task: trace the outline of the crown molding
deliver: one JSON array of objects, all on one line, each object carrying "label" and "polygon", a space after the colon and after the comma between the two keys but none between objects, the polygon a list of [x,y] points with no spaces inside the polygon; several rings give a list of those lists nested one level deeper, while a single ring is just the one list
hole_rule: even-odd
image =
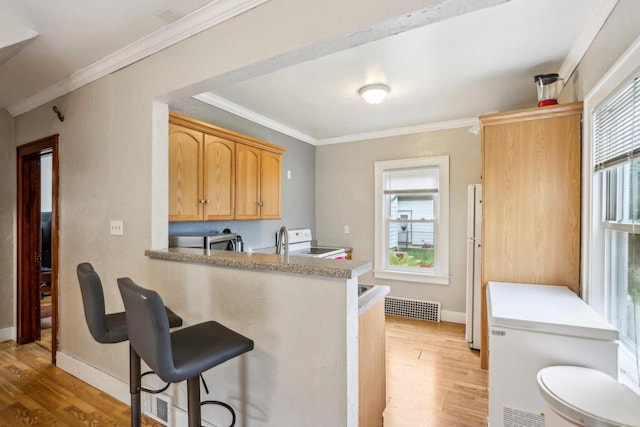
[{"label": "crown molding", "polygon": [[317,139],[295,129],[241,106],[209,92],[206,92],[201,94],[193,96],[193,98],[236,115],[284,134],[312,145],[316,145]]},{"label": "crown molding", "polygon": [[394,128],[378,131],[327,138],[323,138],[319,139],[316,145],[326,145],[366,140],[404,135],[421,133],[476,126],[479,123],[477,117],[473,117],[446,121],[437,122],[411,126]]},{"label": "crown molding", "polygon": [[467,127],[479,126],[477,117],[430,123],[406,127],[393,128],[384,130],[327,138],[315,138],[288,126],[211,93],[207,92],[192,97],[203,102],[231,113],[312,145],[326,145],[350,142],[419,133]]},{"label": "crown molding", "polygon": [[580,63],[589,48],[618,2],[618,0],[607,0],[599,3],[590,19],[585,26],[583,31],[577,39],[562,65],[558,73],[565,83],[566,83]]},{"label": "crown molding", "polygon": [[270,0],[227,0],[212,2],[166,26],[115,52],[90,65],[75,72],[69,76],[23,100],[7,109],[10,114],[15,117],[53,100],[96,80],[138,61],[212,27],[262,4]]}]

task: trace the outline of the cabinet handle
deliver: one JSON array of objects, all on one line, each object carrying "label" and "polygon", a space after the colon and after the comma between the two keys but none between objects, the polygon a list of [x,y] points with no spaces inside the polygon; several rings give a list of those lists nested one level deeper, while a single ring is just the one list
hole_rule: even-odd
[{"label": "cabinet handle", "polygon": [[202,204],[205,204],[205,200],[204,199],[200,199],[200,201],[198,201]]},{"label": "cabinet handle", "polygon": [[209,201],[211,200],[208,199],[204,200],[205,205],[206,204],[209,204],[211,202]]},{"label": "cabinet handle", "polygon": [[263,205],[264,207],[264,203],[262,202],[258,202],[258,206],[262,207]]}]

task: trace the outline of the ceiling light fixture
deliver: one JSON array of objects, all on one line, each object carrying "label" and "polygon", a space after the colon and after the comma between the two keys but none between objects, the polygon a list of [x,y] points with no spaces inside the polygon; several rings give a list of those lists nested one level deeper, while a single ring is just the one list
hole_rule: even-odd
[{"label": "ceiling light fixture", "polygon": [[391,89],[388,85],[380,83],[372,84],[366,85],[360,88],[358,92],[367,103],[372,104],[379,104],[384,101]]}]

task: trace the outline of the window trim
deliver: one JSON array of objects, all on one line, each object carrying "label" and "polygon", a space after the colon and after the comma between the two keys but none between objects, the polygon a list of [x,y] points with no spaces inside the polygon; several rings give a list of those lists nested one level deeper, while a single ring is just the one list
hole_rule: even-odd
[{"label": "window trim", "polygon": [[[608,299],[609,291],[604,285],[605,272],[604,268],[605,250],[605,229],[602,225],[603,206],[602,193],[594,194],[594,188],[602,188],[601,174],[594,173],[593,164],[594,132],[594,112],[614,95],[635,76],[640,73],[640,37],[638,37],[618,60],[584,98],[583,129],[583,137],[584,145],[582,161],[583,190],[582,197],[582,244],[581,269],[582,296],[588,304],[604,317],[608,319],[608,311],[609,303]],[[628,355],[623,351],[619,351],[619,380],[639,392],[638,386],[624,373],[624,367],[629,365]]]},{"label": "window trim", "polygon": [[[375,183],[374,196],[375,200],[374,263],[374,278],[441,285],[448,285],[450,280],[449,271],[449,232],[449,156],[435,156],[433,157],[426,157],[375,162]],[[409,272],[385,269],[385,260],[388,255],[386,250],[388,238],[385,228],[384,210],[385,206],[384,199],[383,176],[385,172],[397,169],[418,168],[423,167],[439,167],[438,211],[436,224],[437,234],[436,252],[438,273],[414,272]]]},{"label": "window trim", "polygon": [[583,298],[598,312],[606,316],[604,295],[600,295],[602,290],[596,287],[596,283],[603,283],[604,272],[601,266],[596,262],[603,255],[603,247],[596,242],[604,242],[604,233],[599,231],[602,214],[602,199],[594,200],[593,190],[602,186],[600,176],[595,176],[593,169],[593,155],[594,133],[593,124],[595,111],[618,91],[635,75],[640,72],[640,36],[584,98],[583,139],[585,146],[583,153],[583,174],[582,215],[583,219],[582,230],[582,277],[581,276]]}]

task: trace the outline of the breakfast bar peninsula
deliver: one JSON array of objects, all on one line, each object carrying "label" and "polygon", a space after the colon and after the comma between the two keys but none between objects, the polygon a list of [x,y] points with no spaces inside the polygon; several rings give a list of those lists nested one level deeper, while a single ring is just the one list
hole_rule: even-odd
[{"label": "breakfast bar peninsula", "polygon": [[[372,269],[369,262],[322,259],[301,256],[235,252],[187,248],[171,248],[146,251],[155,288],[170,306],[180,307],[180,313],[187,325],[208,320],[215,320],[255,341],[255,350],[204,373],[211,393],[201,398],[225,401],[236,408],[240,426],[311,426],[356,427],[358,423],[358,325],[359,313],[358,276]],[[225,413],[203,406],[203,419],[215,425],[229,425]],[[179,412],[186,407],[186,387],[181,383],[173,392],[173,407]],[[388,291],[388,287],[382,286],[378,296],[379,301]],[[375,286],[368,299],[370,304],[376,292]]]}]

